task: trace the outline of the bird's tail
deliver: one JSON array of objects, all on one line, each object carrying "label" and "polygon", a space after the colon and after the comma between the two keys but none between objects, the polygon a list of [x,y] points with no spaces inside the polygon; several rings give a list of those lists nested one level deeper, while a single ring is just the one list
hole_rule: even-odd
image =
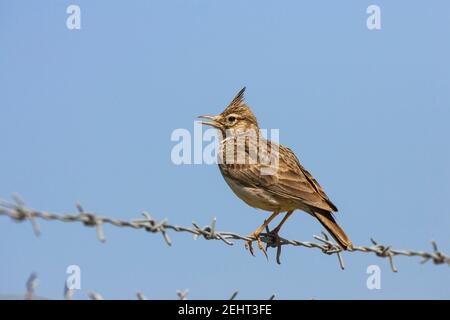
[{"label": "bird's tail", "polygon": [[342,229],[337,223],[331,213],[325,212],[321,213],[317,212],[314,212],[314,215],[325,228],[337,242],[344,250],[353,250],[353,246],[351,241]]}]

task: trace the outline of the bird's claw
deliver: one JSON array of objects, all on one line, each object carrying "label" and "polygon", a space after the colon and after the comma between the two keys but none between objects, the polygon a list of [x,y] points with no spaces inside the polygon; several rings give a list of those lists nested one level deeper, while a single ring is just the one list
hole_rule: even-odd
[{"label": "bird's claw", "polygon": [[[258,248],[264,253],[267,259],[268,259],[268,256],[266,250],[263,245],[262,240],[261,240],[259,235],[253,234],[252,233],[251,237],[254,237],[256,240],[258,244]],[[254,249],[253,251],[252,242],[255,240],[246,240],[245,247],[245,248],[249,250],[252,255],[253,257],[254,255]]]},{"label": "bird's claw", "polygon": [[252,245],[252,240],[246,240],[245,245],[246,250],[249,250],[252,256],[254,256],[254,251]]}]

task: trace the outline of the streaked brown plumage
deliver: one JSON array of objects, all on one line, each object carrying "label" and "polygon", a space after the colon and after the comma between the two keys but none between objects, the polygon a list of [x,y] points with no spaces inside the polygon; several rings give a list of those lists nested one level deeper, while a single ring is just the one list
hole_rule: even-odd
[{"label": "streaked brown plumage", "polygon": [[[221,163],[219,163],[220,170],[225,180],[237,196],[249,205],[273,213],[252,235],[256,239],[261,250],[265,251],[258,236],[270,222],[279,214],[283,212],[288,212],[273,232],[278,238],[278,233],[282,225],[297,208],[317,218],[343,249],[352,249],[352,243],[336,222],[332,214],[338,210],[325,193],[322,188],[312,176],[301,164],[293,152],[288,148],[266,140],[259,135],[259,129],[257,119],[251,110],[244,102],[243,97],[245,89],[244,87],[222,113],[216,116],[201,116],[212,121],[201,123],[213,126],[221,131],[223,138],[220,144]],[[260,161],[260,149],[261,143],[267,143],[268,155],[278,155],[278,165],[274,174],[261,174],[261,170],[270,167],[270,163]],[[245,139],[245,162],[236,163],[238,144],[240,137],[239,133],[253,131],[257,133],[257,139]],[[234,157],[227,157],[226,153],[229,146],[233,146]],[[247,245],[253,253],[250,241]],[[257,150],[256,155],[249,150]],[[273,151],[270,147],[275,147]]]}]

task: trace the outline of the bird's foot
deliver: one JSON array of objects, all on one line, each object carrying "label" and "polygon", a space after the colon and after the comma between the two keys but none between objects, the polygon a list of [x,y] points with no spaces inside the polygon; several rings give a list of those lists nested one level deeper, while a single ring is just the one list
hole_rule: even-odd
[{"label": "bird's foot", "polygon": [[280,229],[276,228],[275,229],[267,233],[268,236],[270,240],[266,243],[266,247],[265,249],[267,250],[269,246],[272,247],[276,247],[280,246],[281,242],[281,238],[279,235],[279,230]]},{"label": "bird's foot", "polygon": [[252,246],[252,242],[256,240],[258,244],[258,248],[264,253],[267,259],[268,259],[268,256],[266,250],[263,245],[262,241],[260,238],[259,234],[254,233],[249,236],[249,237],[253,237],[256,239],[254,240],[246,240],[245,247],[245,248],[249,250],[252,255],[254,256],[254,251]]},{"label": "bird's foot", "polygon": [[246,240],[245,245],[246,250],[249,250],[252,256],[254,256],[254,251],[252,245],[252,241],[254,240]]}]

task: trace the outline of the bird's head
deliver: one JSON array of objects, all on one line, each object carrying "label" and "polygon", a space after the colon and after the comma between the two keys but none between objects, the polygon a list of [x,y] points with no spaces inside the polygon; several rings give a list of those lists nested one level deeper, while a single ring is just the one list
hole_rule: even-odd
[{"label": "bird's head", "polygon": [[257,120],[255,116],[248,106],[244,102],[244,97],[245,87],[239,91],[239,92],[236,96],[224,111],[218,115],[214,116],[201,116],[198,118],[202,118],[212,120],[211,122],[200,122],[203,124],[215,127],[224,132],[228,130],[239,131],[244,132],[250,130],[258,130],[258,125]]}]

